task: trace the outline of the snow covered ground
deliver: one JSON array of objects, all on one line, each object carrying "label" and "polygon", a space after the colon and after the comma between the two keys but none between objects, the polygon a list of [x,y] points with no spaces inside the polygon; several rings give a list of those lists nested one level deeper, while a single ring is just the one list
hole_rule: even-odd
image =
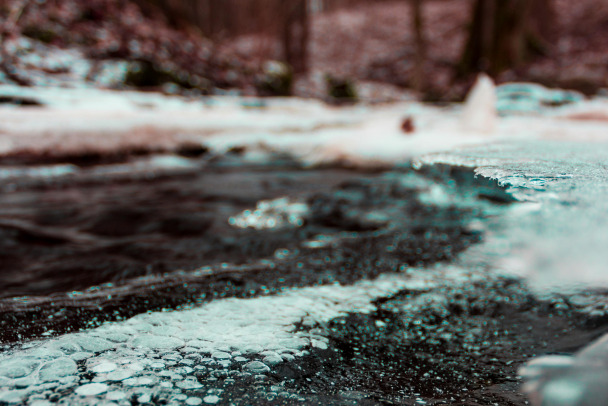
[{"label": "snow covered ground", "polygon": [[[366,313],[374,309],[373,300],[407,289],[428,289],[438,284],[469,283],[480,271],[521,278],[541,297],[555,292],[575,295],[586,289],[608,289],[608,278],[605,273],[608,218],[608,101],[599,99],[539,110],[532,114],[496,115],[493,86],[484,80],[465,106],[436,107],[413,103],[383,106],[328,107],[314,101],[214,98],[191,100],[159,95],[82,89],[24,89],[0,86],[0,95],[38,100],[42,106],[22,108],[0,107],[0,151],[7,156],[22,154],[67,155],[81,151],[108,153],[130,148],[172,153],[182,143],[196,143],[219,155],[235,148],[244,148],[244,158],[258,163],[272,154],[289,154],[306,166],[341,164],[357,167],[388,167],[411,164],[424,171],[441,165],[460,168],[492,181],[520,202],[479,227],[485,231],[485,241],[462,254],[457,266],[438,266],[424,272],[383,276],[348,287],[326,286],[297,289],[274,296],[249,299],[221,299],[187,310],[145,314],[87,331],[29,343],[0,354],[0,401],[18,403],[27,398],[31,404],[46,405],[51,391],[64,390],[69,404],[124,404],[134,396],[143,404],[159,394],[156,384],[173,403],[199,404],[221,402],[221,391],[210,389],[206,395],[188,396],[189,390],[204,389],[200,379],[214,380],[222,364],[242,363],[240,370],[229,375],[232,380],[267,374],[273,366],[303,355],[307,348],[327,348],[327,340],[317,326],[348,312]],[[607,345],[604,339],[574,357],[534,362],[522,372],[535,405],[560,397],[561,405],[601,404],[608,396],[600,390],[608,380],[608,369],[604,361]],[[30,168],[28,174],[11,167],[0,170],[0,179],[18,176],[61,177],[85,169],[67,165]],[[422,199],[430,205],[468,204],[466,199],[453,197],[450,192],[470,185],[454,186],[453,179],[446,179],[446,185],[434,187]],[[146,161],[145,165],[166,170],[189,166],[189,160],[172,156]],[[404,132],[401,127],[405,117],[413,120],[414,132]],[[593,378],[577,373],[593,363]]]}]

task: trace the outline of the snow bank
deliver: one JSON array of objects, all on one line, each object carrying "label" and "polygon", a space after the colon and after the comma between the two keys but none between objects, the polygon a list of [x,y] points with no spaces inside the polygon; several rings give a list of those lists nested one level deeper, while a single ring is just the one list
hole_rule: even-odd
[{"label": "snow bank", "polygon": [[[220,154],[236,146],[265,154],[272,152],[285,152],[293,155],[310,165],[347,162],[353,165],[390,165],[404,162],[419,154],[484,141],[458,128],[459,114],[457,109],[442,109],[427,107],[417,103],[404,103],[390,106],[333,108],[312,100],[292,99],[288,100],[276,99],[263,100],[223,97],[213,97],[201,99],[188,99],[157,94],[88,89],[24,88],[0,85],[0,95],[10,98],[25,98],[38,101],[43,107],[14,108],[9,106],[0,108],[0,154],[27,152],[51,155],[72,154],[82,152],[108,152],[138,148],[172,150],[178,144],[186,142],[203,144]],[[417,130],[412,134],[404,134],[400,128],[405,117],[412,117]]]},{"label": "snow bank", "polygon": [[[489,78],[481,77],[464,106],[435,107],[413,102],[382,106],[329,107],[317,101],[298,99],[253,99],[230,97],[186,98],[150,93],[90,89],[24,88],[5,85],[0,87],[0,95],[10,98],[26,98],[40,102],[44,107],[15,108],[8,106],[0,108],[0,154],[25,152],[52,155],[141,149],[171,151],[184,142],[204,145],[219,153],[241,146],[255,159],[264,159],[269,152],[289,153],[308,165],[342,163],[354,166],[383,166],[401,164],[421,155],[441,151],[449,151],[462,146],[492,143],[498,141],[524,139],[578,139],[597,142],[607,139],[607,123],[596,120],[580,120],[583,111],[607,111],[600,101],[578,103],[534,116],[512,116],[496,118],[496,92]],[[404,133],[401,127],[404,118],[410,118],[414,127],[414,132]]]},{"label": "snow bank", "polygon": [[[419,159],[417,166],[441,164],[469,167],[479,176],[495,180],[520,201],[536,203],[515,208],[503,217],[496,231],[496,238],[507,242],[511,249],[500,256],[498,266],[509,272],[525,277],[540,291],[547,288],[565,289],[585,286],[608,287],[608,277],[605,272],[606,256],[604,247],[608,244],[608,235],[605,231],[608,227],[608,174],[604,167],[608,159],[608,143],[589,143],[537,140],[533,141],[495,144],[490,147],[477,147],[450,153],[428,155]],[[492,247],[488,246],[479,249],[490,251]]]}]

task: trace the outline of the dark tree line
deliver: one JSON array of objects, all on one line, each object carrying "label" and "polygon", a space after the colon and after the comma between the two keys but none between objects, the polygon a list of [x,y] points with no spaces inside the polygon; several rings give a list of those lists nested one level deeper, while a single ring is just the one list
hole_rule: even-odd
[{"label": "dark tree line", "polygon": [[[248,33],[261,32],[271,33],[281,40],[283,58],[297,74],[308,69],[309,9],[330,10],[340,7],[351,7],[358,4],[379,2],[387,0],[176,0],[138,0],[153,3],[167,11],[174,19],[177,24],[185,22],[198,27],[205,36],[215,39]],[[462,75],[480,71],[495,74],[523,63],[533,56],[547,51],[551,40],[551,34],[554,17],[551,0],[473,0],[468,37],[457,71]],[[427,56],[425,36],[424,11],[425,3],[438,0],[407,0],[411,3],[412,19],[403,23],[411,25],[416,50],[411,84],[418,90],[424,90],[424,67]]]},{"label": "dark tree line", "polygon": [[506,69],[515,67],[528,60],[533,56],[547,52],[552,36],[552,29],[555,22],[555,18],[551,0],[476,0],[473,4],[471,24],[469,30],[467,43],[460,62],[460,73],[466,73],[478,71],[485,71],[491,74],[496,74]]},{"label": "dark tree line", "polygon": [[[423,92],[427,85],[425,67],[428,61],[426,33],[433,28],[425,24],[424,18],[426,5],[431,2],[440,2],[444,0],[131,0],[138,4],[142,10],[162,11],[168,21],[177,28],[195,31],[212,40],[220,40],[246,34],[263,33],[278,39],[281,45],[281,59],[287,63],[295,74],[306,72],[309,66],[310,11],[321,12],[341,7],[353,7],[357,5],[393,1],[407,1],[411,8],[411,18],[402,23],[411,26],[414,49],[413,68],[409,82],[413,88]],[[467,3],[472,5],[466,43],[455,71],[462,76],[481,71],[494,75],[523,63],[536,55],[548,52],[553,39],[555,19],[552,0],[471,0]],[[0,39],[12,31],[21,12],[30,4],[37,4],[35,0],[13,0],[2,25],[4,32],[0,32]],[[5,62],[9,59],[0,44],[0,55]]]},{"label": "dark tree line", "polygon": [[246,34],[262,32],[273,35],[281,39],[283,58],[290,66],[295,73],[301,73],[307,70],[307,51],[309,33],[308,0],[137,0],[141,5],[151,4],[165,11],[171,22],[177,26],[189,25],[199,30],[204,36],[216,40]]}]

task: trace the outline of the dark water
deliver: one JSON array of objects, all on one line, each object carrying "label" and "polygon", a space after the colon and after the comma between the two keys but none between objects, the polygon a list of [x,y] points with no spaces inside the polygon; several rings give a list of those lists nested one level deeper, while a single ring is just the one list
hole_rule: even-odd
[{"label": "dark water", "polygon": [[[0,323],[19,327],[3,329],[0,339],[7,342],[28,337],[51,328],[57,332],[79,328],[91,318],[126,317],[143,311],[175,307],[201,297],[251,296],[287,287],[339,282],[348,283],[397,269],[402,265],[420,265],[448,259],[479,239],[478,235],[466,231],[463,225],[476,214],[459,210],[440,210],[422,205],[415,197],[419,191],[400,182],[404,173],[365,173],[337,168],[306,170],[283,164],[260,166],[236,165],[221,161],[172,176],[155,176],[150,179],[114,179],[105,174],[55,180],[52,184],[18,185],[1,196],[0,203],[0,281],[2,285]],[[257,201],[286,196],[309,203],[310,212],[303,226],[262,230],[234,228],[228,224],[229,217],[256,206]],[[319,235],[333,236],[351,232],[338,247],[306,248],[301,242]],[[181,274],[180,270],[191,271],[204,266],[216,267],[209,275],[193,277]],[[289,254],[278,265],[274,254],[278,250],[288,250]],[[380,220],[366,219],[366,213],[383,213],[390,216]],[[65,316],[48,320],[47,314],[59,311]],[[103,293],[96,292],[99,285],[104,285]],[[385,246],[394,246],[393,252],[387,252]],[[29,297],[15,301],[11,297]]]}]

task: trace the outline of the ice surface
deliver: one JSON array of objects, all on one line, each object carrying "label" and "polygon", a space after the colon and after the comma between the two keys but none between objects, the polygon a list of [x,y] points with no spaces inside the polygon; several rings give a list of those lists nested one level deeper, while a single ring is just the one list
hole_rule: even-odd
[{"label": "ice surface", "polygon": [[[272,296],[249,299],[222,299],[188,310],[142,314],[122,322],[109,323],[92,330],[40,341],[31,347],[9,351],[0,356],[0,399],[14,399],[18,403],[32,395],[43,396],[46,382],[57,382],[70,388],[64,397],[70,404],[81,404],[80,397],[113,400],[149,395],[161,389],[168,394],[205,390],[204,379],[215,379],[213,374],[236,362],[242,371],[258,376],[268,373],[277,365],[304,355],[307,347],[328,348],[328,339],[323,335],[325,330],[313,328],[333,319],[354,312],[366,313],[375,310],[374,299],[394,294],[403,289],[427,289],[441,280],[449,280],[442,270],[415,273],[417,276],[401,274],[387,274],[373,280],[359,282],[351,286],[330,285],[299,289]],[[205,396],[191,398],[191,402],[218,403],[222,397],[216,393],[209,393]],[[79,370],[75,361],[67,355],[82,354],[84,349],[88,355],[81,359],[84,370]],[[15,390],[23,387],[23,379],[27,379],[26,389],[20,393]],[[455,278],[463,279],[457,272]]]},{"label": "ice surface", "polygon": [[[39,152],[109,151],[142,145],[162,150],[186,140],[208,146],[215,154],[244,146],[246,157],[262,159],[273,153],[288,153],[310,166],[339,162],[355,166],[396,165],[415,159],[416,168],[441,164],[465,168],[479,177],[492,180],[522,203],[505,210],[500,217],[484,223],[485,240],[466,253],[472,264],[491,263],[491,269],[521,276],[542,292],[545,288],[608,286],[608,277],[605,273],[608,218],[608,171],[608,127],[606,103],[575,101],[569,106],[524,117],[501,117],[489,126],[487,113],[469,121],[484,134],[461,127],[468,107],[436,108],[413,103],[389,106],[334,109],[309,100],[270,101],[264,109],[244,109],[241,100],[192,100],[140,93],[119,93],[80,89],[66,91],[0,87],[0,94],[13,94],[40,99],[47,108],[0,109],[0,149],[5,153],[27,150]],[[402,276],[385,276],[349,287],[331,286],[301,289],[272,297],[218,300],[190,310],[142,314],[124,322],[108,324],[94,330],[42,341],[35,348],[17,349],[0,356],[0,401],[17,403],[44,392],[44,384],[64,384],[72,403],[80,402],[76,396],[87,385],[107,385],[106,393],[94,396],[109,400],[110,393],[150,394],[153,388],[161,388],[183,402],[190,398],[180,393],[203,384],[193,379],[195,372],[212,379],[211,371],[227,363],[261,376],[281,362],[290,362],[308,347],[329,348],[326,338],[313,327],[350,312],[366,312],[373,309],[372,300],[405,288],[428,287],[431,282]],[[588,367],[605,358],[606,341],[599,341],[588,358],[579,354],[573,362],[595,372],[590,377],[563,360],[539,361],[535,366],[539,384],[529,392],[565,404],[579,404],[580,392],[601,394],[607,378],[604,366]],[[256,208],[231,218],[235,226],[299,225],[306,209],[287,200],[261,202]],[[438,187],[421,197],[431,204],[453,204]],[[154,162],[159,167],[188,167],[189,161],[166,156]],[[69,170],[44,167],[33,176],[69,176]],[[416,130],[406,135],[400,129],[403,116],[412,116]],[[220,402],[219,394],[200,395],[204,403]],[[117,166],[106,169],[117,172],[133,169]],[[83,374],[94,375],[91,382],[81,381]],[[85,364],[85,371],[79,371],[75,361]],[[8,168],[4,178],[16,175]],[[437,276],[425,269],[428,279]],[[295,325],[307,327],[296,331]]]},{"label": "ice surface", "polygon": [[263,359],[263,363],[267,365],[272,366],[279,364],[283,362],[283,360],[281,356],[277,354],[272,354],[265,356]]},{"label": "ice surface", "polygon": [[525,277],[540,290],[549,287],[565,288],[591,286],[608,286],[608,276],[605,272],[605,265],[608,261],[604,248],[608,243],[608,235],[605,231],[608,227],[608,174],[604,166],[608,159],[608,144],[565,141],[536,140],[499,143],[488,147],[469,148],[449,153],[435,154],[423,157],[419,161],[420,165],[444,164],[470,167],[477,176],[492,179],[520,201],[537,203],[514,207],[502,218],[495,232],[489,236],[485,245],[475,249],[489,253],[494,249],[490,245],[499,240],[507,242],[509,253],[501,253],[498,266],[507,271]]},{"label": "ice surface", "polygon": [[[605,316],[606,312],[592,301],[587,303],[584,293],[590,289],[608,288],[608,277],[606,273],[608,237],[608,172],[605,167],[608,160],[608,144],[597,138],[591,142],[541,139],[530,141],[517,141],[498,143],[488,147],[480,147],[422,157],[418,162],[419,167],[441,164],[468,168],[480,178],[491,179],[523,203],[515,205],[487,226],[484,242],[468,251],[469,260],[489,263],[495,271],[520,276],[542,297],[553,291],[569,294],[570,305],[587,312],[596,311]],[[541,357],[530,362],[519,371],[525,382],[523,388],[528,394],[533,405],[579,406],[608,404],[608,335],[581,351],[573,357],[557,356]],[[599,128],[607,129],[605,124],[595,124]]]}]

